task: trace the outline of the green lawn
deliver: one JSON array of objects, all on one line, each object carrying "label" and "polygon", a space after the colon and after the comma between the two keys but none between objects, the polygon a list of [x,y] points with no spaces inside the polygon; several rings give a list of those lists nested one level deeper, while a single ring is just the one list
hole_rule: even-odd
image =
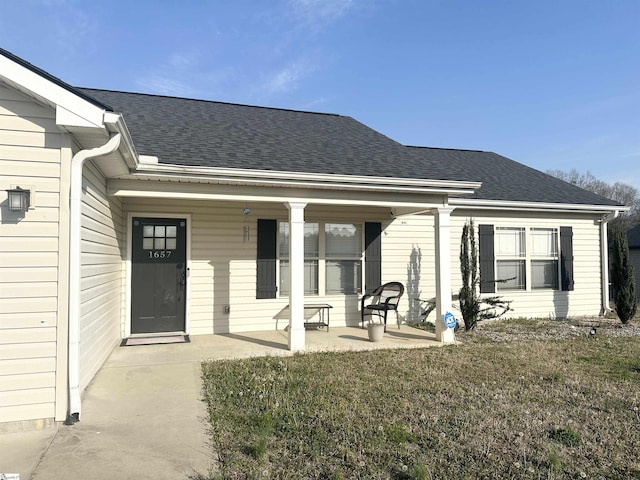
[{"label": "green lawn", "polygon": [[[431,349],[312,354],[207,363],[203,365],[205,396],[210,414],[212,448],[219,461],[219,478],[261,478],[284,479],[323,478],[393,479],[460,478],[640,478],[640,337],[614,337],[599,333],[593,338],[583,335],[559,340],[553,335],[524,340],[496,340],[482,331],[459,335],[464,344]],[[492,328],[502,333],[510,322],[499,322]],[[538,333],[545,328],[532,323],[529,328]]]}]

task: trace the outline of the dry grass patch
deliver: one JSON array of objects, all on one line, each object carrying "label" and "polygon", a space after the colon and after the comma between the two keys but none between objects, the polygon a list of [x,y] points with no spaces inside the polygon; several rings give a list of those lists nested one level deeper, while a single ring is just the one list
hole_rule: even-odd
[{"label": "dry grass patch", "polygon": [[[558,340],[554,338],[506,342],[492,340],[489,328],[462,336],[465,344],[443,348],[297,355],[289,358],[261,358],[238,361],[211,362],[203,365],[204,391],[210,414],[212,446],[218,458],[221,478],[276,478],[281,479],[326,478],[390,479],[459,478],[640,478],[640,346],[639,337],[581,336]],[[495,330],[505,329],[502,322]]]}]

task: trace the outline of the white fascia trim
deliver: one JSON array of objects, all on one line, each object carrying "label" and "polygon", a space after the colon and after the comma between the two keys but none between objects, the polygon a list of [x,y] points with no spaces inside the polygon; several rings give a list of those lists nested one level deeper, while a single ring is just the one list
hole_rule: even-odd
[{"label": "white fascia trim", "polygon": [[142,155],[138,156],[140,163],[157,165],[159,162],[159,158],[156,156]]},{"label": "white fascia trim", "polygon": [[56,113],[62,122],[70,122],[75,126],[102,128],[104,110],[62,87],[46,79],[40,75],[0,54],[0,72],[5,81],[17,89],[31,93],[37,97],[41,98],[60,108]]},{"label": "white fascia trim", "polygon": [[118,188],[114,190],[108,189],[108,195],[118,197],[171,199],[180,200],[237,201],[266,203],[264,202],[275,203],[304,202],[308,204],[335,205],[343,206],[347,205],[352,206],[369,206],[390,208],[399,207],[409,207],[420,209],[421,213],[432,211],[442,204],[434,204],[428,209],[424,209],[425,203],[390,200],[363,200],[304,197],[286,196],[287,195],[266,197],[258,195],[245,194],[241,192],[235,195],[225,194],[220,195],[213,193],[190,193],[186,194],[178,192],[168,192],[160,189],[153,191],[142,191],[134,189],[124,189]]},{"label": "white fascia trim", "polygon": [[568,204],[537,202],[526,202],[508,201],[471,199],[449,198],[449,203],[458,207],[464,207],[476,209],[493,210],[519,210],[549,212],[549,211],[562,212],[580,212],[591,213],[595,212],[600,213],[628,211],[629,207],[620,206],[577,204]]},{"label": "white fascia trim", "polygon": [[128,128],[124,120],[123,115],[111,112],[104,112],[104,124],[111,126],[118,133],[122,134],[122,143],[124,143],[125,149],[124,157],[128,167],[132,170],[134,170],[140,162],[140,157],[137,152]]},{"label": "white fascia trim", "polygon": [[431,193],[463,194],[471,194],[481,186],[481,182],[430,180],[395,178],[323,174],[276,171],[182,166],[157,164],[157,165],[139,164],[136,173],[159,178],[176,177],[186,180],[190,179],[232,182],[240,182],[244,184],[265,184],[277,186],[287,186],[311,188],[344,188],[368,190],[413,191],[423,193],[427,191]]}]

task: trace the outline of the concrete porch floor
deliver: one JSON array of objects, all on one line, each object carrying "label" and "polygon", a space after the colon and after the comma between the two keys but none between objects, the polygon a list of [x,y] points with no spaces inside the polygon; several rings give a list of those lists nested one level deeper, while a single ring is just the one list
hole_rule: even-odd
[{"label": "concrete porch floor", "polygon": [[[104,367],[119,365],[148,365],[164,363],[176,363],[188,361],[199,362],[206,360],[238,359],[260,356],[287,356],[292,354],[288,349],[288,332],[284,330],[264,331],[190,336],[191,344],[145,345],[115,348]],[[443,345],[435,339],[435,334],[403,325],[399,330],[396,325],[389,325],[381,342],[369,342],[367,330],[359,327],[338,327],[306,330],[306,354],[325,351],[356,351],[397,348],[420,348]]]},{"label": "concrete porch floor", "polygon": [[[234,359],[270,355],[288,356],[287,331],[263,331],[232,334],[192,336],[191,343],[116,347],[83,395],[81,421],[73,426],[59,425],[48,430],[0,434],[0,473],[20,473],[20,479],[77,478],[167,478],[206,479],[215,463],[208,439],[207,412],[201,398],[200,364],[204,360]],[[306,330],[306,349],[308,353],[327,351],[349,351],[402,348],[419,348],[442,345],[433,334],[405,326],[390,325],[381,342],[373,343],[368,340],[367,330],[354,327],[332,328],[328,330]]]}]

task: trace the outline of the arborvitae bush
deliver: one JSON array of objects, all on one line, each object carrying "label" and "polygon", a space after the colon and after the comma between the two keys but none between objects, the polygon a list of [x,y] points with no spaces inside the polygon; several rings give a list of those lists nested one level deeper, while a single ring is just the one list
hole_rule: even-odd
[{"label": "arborvitae bush", "polygon": [[[465,325],[465,330],[473,330],[479,321],[500,317],[510,310],[510,301],[506,301],[499,296],[480,297],[479,290],[478,256],[474,223],[471,218],[464,226],[461,240],[460,265],[463,286],[459,292],[459,301],[460,309]],[[491,279],[489,281],[499,282],[499,280]]]},{"label": "arborvitae bush", "polygon": [[616,312],[623,324],[627,324],[635,315],[637,307],[637,303],[635,289],[635,280],[633,264],[631,262],[626,233],[622,228],[618,227],[612,230],[612,250],[611,281],[614,294],[614,299]]},{"label": "arborvitae bush", "polygon": [[476,326],[480,309],[480,297],[477,286],[479,285],[478,275],[477,254],[477,250],[475,238],[475,232],[473,220],[471,220],[464,225],[461,239],[460,262],[460,266],[462,278],[462,287],[459,293],[459,301],[461,313],[464,321],[466,330],[471,330]]}]

